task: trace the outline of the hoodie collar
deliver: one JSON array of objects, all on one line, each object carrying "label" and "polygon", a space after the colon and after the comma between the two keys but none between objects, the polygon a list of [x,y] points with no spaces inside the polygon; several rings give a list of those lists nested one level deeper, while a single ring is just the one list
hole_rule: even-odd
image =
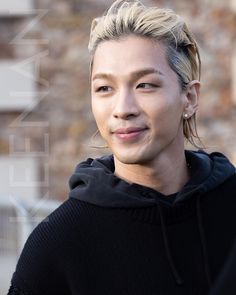
[{"label": "hoodie collar", "polygon": [[[69,182],[71,190],[68,196],[97,205],[107,207],[123,207],[128,208],[153,206],[158,201],[163,200],[163,195],[153,189],[134,183],[131,184],[117,177],[114,173],[115,168],[113,156],[111,155],[95,159],[88,159],[77,166],[75,172],[71,177]],[[217,153],[208,154],[203,151],[193,151],[185,150],[186,159],[191,168],[191,178],[181,191],[177,193],[173,201],[173,205],[190,198],[196,194],[202,194],[215,188],[235,173],[235,168],[223,154]]]},{"label": "hoodie collar", "polygon": [[216,152],[209,154],[201,150],[197,151],[190,151],[186,150],[185,153],[187,163],[190,165],[191,173],[191,177],[190,179],[183,188],[178,194],[176,198],[175,202],[179,202],[185,200],[195,194],[202,194],[211,190],[223,183],[226,180],[235,173],[235,168],[230,162],[222,153]]}]

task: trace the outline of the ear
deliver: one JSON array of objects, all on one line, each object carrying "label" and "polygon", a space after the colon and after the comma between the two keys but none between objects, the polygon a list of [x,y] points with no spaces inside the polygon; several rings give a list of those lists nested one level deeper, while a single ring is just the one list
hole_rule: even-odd
[{"label": "ear", "polygon": [[184,113],[188,114],[188,117],[190,117],[197,111],[198,107],[199,98],[200,90],[200,82],[197,80],[193,80],[188,84],[187,89],[185,94],[186,96],[186,102],[184,110]]}]

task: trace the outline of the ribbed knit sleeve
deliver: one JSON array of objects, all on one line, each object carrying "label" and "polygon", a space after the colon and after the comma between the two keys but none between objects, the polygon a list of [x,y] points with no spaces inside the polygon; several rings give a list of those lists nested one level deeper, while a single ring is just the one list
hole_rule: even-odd
[{"label": "ribbed knit sleeve", "polygon": [[16,287],[12,286],[11,286],[8,293],[10,295],[32,295],[32,293],[26,292]]},{"label": "ribbed knit sleeve", "polygon": [[76,212],[78,208],[72,208],[71,202],[67,201],[57,209],[40,223],[33,231],[30,235],[24,247],[17,264],[15,273],[13,275],[8,295],[18,294],[19,295],[35,295],[39,294],[43,295],[52,294],[67,294],[67,288],[66,281],[64,277],[63,268],[61,264],[63,255],[61,249],[68,238],[73,232],[72,228],[75,223],[74,221],[78,212]]},{"label": "ribbed knit sleeve", "polygon": [[[19,258],[8,295],[16,294],[24,295],[135,295],[157,294],[192,295],[209,295],[209,288],[206,268],[208,264],[213,284],[219,274],[232,246],[236,232],[236,218],[235,211],[236,205],[235,186],[231,181],[219,188],[217,194],[213,191],[203,196],[201,200],[193,198],[176,206],[158,203],[158,206],[134,208],[112,208],[99,206],[73,198],[68,199],[46,219],[38,225],[29,237]],[[206,249],[210,256],[204,256]],[[226,190],[231,193],[225,195]],[[182,279],[180,283],[178,276]]]}]

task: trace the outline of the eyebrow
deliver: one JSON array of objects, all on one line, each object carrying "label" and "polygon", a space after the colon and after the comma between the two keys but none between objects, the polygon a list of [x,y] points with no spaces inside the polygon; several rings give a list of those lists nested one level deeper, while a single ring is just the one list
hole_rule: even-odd
[{"label": "eyebrow", "polygon": [[[159,70],[155,68],[146,68],[144,69],[138,70],[131,73],[130,75],[133,79],[137,80],[142,77],[149,74],[157,74],[163,76],[165,75]],[[98,73],[96,74],[95,74],[92,80],[101,79],[109,79],[114,80],[115,76],[111,74],[103,73]]]}]

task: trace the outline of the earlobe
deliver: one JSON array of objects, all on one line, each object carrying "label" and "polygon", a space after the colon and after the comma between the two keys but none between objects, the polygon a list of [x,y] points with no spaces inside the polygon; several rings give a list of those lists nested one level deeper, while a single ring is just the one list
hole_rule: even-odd
[{"label": "earlobe", "polygon": [[198,107],[199,98],[200,90],[200,82],[197,80],[193,80],[188,84],[186,92],[186,97],[187,99],[184,112],[189,114],[187,115],[190,117],[197,111]]}]

